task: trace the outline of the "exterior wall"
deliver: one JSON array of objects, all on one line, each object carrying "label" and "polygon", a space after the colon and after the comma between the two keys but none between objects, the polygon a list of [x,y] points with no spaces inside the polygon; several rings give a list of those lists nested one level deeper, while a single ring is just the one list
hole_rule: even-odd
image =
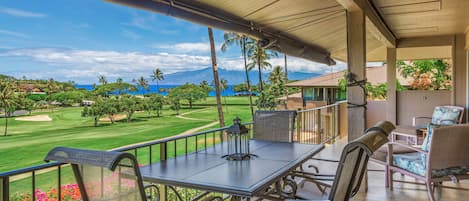
[{"label": "exterior wall", "polygon": [[411,125],[413,116],[431,116],[433,112],[435,106],[442,105],[451,105],[451,91],[431,91],[412,90],[404,91],[397,92],[397,125]]},{"label": "exterior wall", "polygon": [[387,101],[381,100],[368,100],[367,103],[367,111],[366,116],[367,114],[366,123],[366,127],[368,128],[374,125],[378,122],[381,121],[386,120],[386,113]]}]

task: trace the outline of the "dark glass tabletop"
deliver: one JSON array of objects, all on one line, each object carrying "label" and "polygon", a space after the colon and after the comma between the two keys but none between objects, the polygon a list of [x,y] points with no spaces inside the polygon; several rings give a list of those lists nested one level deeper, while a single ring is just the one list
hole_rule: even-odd
[{"label": "dark glass tabletop", "polygon": [[227,148],[226,144],[219,144],[197,152],[180,156],[156,163],[141,167],[141,173],[145,181],[168,185],[172,185],[241,196],[252,196],[264,189],[277,180],[286,175],[292,170],[317,153],[325,146],[319,145],[251,140],[250,145],[251,153],[257,155],[254,159],[243,161],[229,161],[221,157],[227,154]]}]

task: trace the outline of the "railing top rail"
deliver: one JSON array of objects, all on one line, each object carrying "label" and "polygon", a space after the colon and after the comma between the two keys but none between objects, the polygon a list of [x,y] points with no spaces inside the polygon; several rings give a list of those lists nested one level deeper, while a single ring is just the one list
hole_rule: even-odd
[{"label": "railing top rail", "polygon": [[347,102],[345,99],[344,101],[340,101],[333,104],[323,106],[319,107],[311,108],[312,109],[301,110],[297,111],[297,113],[301,113],[306,112],[319,110],[332,107],[337,106],[344,103],[348,103]]},{"label": "railing top rail", "polygon": [[[194,133],[167,138],[158,140],[155,140],[135,145],[119,148],[108,150],[111,151],[127,151],[135,149],[163,143],[195,136],[202,135],[219,131],[221,131],[225,130],[229,128],[229,126],[225,126],[225,127],[208,130]],[[54,162],[49,162],[51,163],[46,163],[38,165],[31,166],[29,167],[12,170],[4,172],[0,172],[0,178],[3,178],[17,175],[49,168],[55,167],[63,164],[64,163]],[[253,122],[246,122],[242,124],[245,125],[253,124]]]}]

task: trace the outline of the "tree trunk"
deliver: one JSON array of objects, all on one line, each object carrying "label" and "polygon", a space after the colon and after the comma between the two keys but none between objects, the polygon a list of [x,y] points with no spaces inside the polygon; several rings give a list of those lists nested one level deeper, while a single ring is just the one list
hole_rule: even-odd
[{"label": "tree trunk", "polygon": [[[287,61],[287,56],[288,55],[284,54],[284,60],[285,64],[284,62],[285,79],[285,85],[288,84],[288,76]],[[288,109],[288,94],[289,96],[288,91],[288,87],[285,86],[285,97],[286,95],[285,102],[285,109]]]},{"label": "tree trunk", "polygon": [[111,122],[111,124],[114,124],[114,115],[109,115],[109,118]]},{"label": "tree trunk", "polygon": [[159,94],[159,82],[157,78],[157,90],[156,94]]},{"label": "tree trunk", "polygon": [[131,121],[132,114],[133,113],[129,112],[127,114],[127,123],[130,123]]},{"label": "tree trunk", "polygon": [[97,127],[99,119],[100,118],[96,117],[94,119],[94,127]]},{"label": "tree trunk", "polygon": [[222,105],[221,101],[220,84],[218,74],[218,70],[216,58],[216,53],[215,49],[213,33],[212,28],[208,27],[208,33],[210,42],[211,54],[212,63],[212,67],[214,78],[216,93],[217,108],[218,112],[220,128],[225,126],[224,122],[224,118]]},{"label": "tree trunk", "polygon": [[247,88],[248,91],[251,114],[252,119],[254,119],[254,111],[252,98],[251,85],[250,87],[249,73],[247,65],[246,50],[246,38],[247,37],[243,36],[242,45],[242,51],[244,63]]},{"label": "tree trunk", "polygon": [[193,101],[189,100],[190,109],[192,109],[192,102]]},{"label": "tree trunk", "polygon": [[4,136],[7,136],[8,122],[8,116],[9,116],[7,112],[7,108],[4,108],[5,114],[4,119],[5,117],[5,123]]},{"label": "tree trunk", "polygon": [[263,91],[262,73],[261,66],[260,56],[260,52],[261,50],[259,40],[257,43],[257,60],[259,75],[258,73],[259,81],[259,92]]}]

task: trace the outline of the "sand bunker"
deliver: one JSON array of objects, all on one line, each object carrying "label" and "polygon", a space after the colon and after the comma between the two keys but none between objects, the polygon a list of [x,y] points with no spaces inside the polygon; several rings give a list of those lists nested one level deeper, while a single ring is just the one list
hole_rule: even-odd
[{"label": "sand bunker", "polygon": [[36,116],[31,116],[19,117],[14,120],[23,121],[30,121],[39,122],[48,121],[52,121],[52,119],[47,115],[34,115]]},{"label": "sand bunker", "polygon": [[[127,118],[127,115],[123,114],[118,114],[113,116],[114,121],[117,121]],[[100,118],[99,121],[106,122],[110,122],[112,121],[108,118],[110,117],[102,117],[104,118]]]}]

